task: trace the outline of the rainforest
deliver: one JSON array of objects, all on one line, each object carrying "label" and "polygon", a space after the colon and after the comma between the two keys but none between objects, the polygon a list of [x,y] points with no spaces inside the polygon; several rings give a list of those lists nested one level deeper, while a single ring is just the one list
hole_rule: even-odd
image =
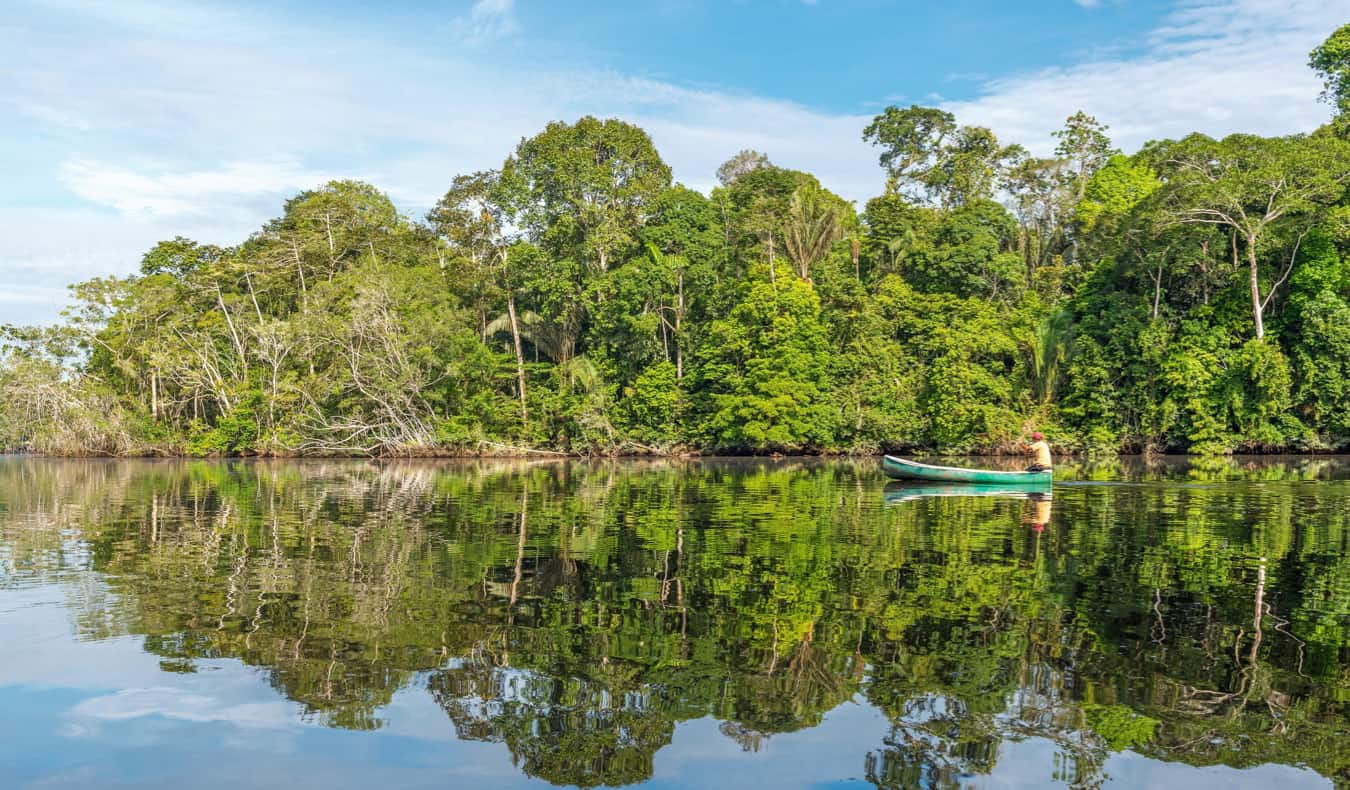
[{"label": "rainforest", "polygon": [[767,154],[747,149],[728,158],[707,195],[677,183],[646,130],[616,118],[555,122],[503,152],[500,168],[450,177],[443,199],[423,217],[405,216],[375,185],[338,179],[293,196],[268,223],[232,247],[173,237],[146,251],[134,276],[98,278],[72,286],[73,305],[57,326],[4,326],[0,341],[0,448],[67,455],[393,455],[557,453],[573,454],[998,452],[1035,426],[1059,447],[1085,453],[1334,451],[1350,445],[1350,35],[1347,25],[1311,53],[1309,65],[1323,80],[1332,120],[1314,132],[1284,137],[1190,135],[1119,152],[1106,125],[1082,111],[1067,118],[1047,158],[937,108],[891,106],[858,131],[877,153],[879,194],[857,207],[808,172],[777,166]]}]

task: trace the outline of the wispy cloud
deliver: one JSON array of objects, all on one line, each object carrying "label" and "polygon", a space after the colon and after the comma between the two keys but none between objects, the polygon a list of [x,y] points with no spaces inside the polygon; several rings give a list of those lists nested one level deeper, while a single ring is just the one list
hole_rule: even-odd
[{"label": "wispy cloud", "polygon": [[945,103],[964,121],[990,126],[1002,137],[1045,151],[1053,145],[1049,133],[1079,108],[1110,124],[1114,141],[1129,151],[1152,139],[1180,136],[1196,130],[1218,136],[1240,130],[1263,134],[1284,134],[1312,129],[1327,120],[1327,109],[1315,101],[1320,86],[1305,64],[1308,52],[1350,15],[1350,3],[1315,0],[1189,0],[1152,32],[1143,53],[1094,59],[1076,65],[995,79],[986,85],[983,94],[972,100]]},{"label": "wispy cloud", "polygon": [[110,207],[125,215],[171,216],[186,215],[207,216],[220,210],[221,202],[250,202],[258,196],[283,196],[323,182],[329,177],[320,172],[307,170],[294,160],[234,162],[213,170],[175,171],[150,174],[106,163],[74,158],[62,164],[57,177],[77,195],[90,202]]},{"label": "wispy cloud", "polygon": [[515,14],[514,0],[476,0],[466,17],[458,20],[456,25],[461,37],[466,43],[479,44],[499,40],[517,33],[521,30]]}]

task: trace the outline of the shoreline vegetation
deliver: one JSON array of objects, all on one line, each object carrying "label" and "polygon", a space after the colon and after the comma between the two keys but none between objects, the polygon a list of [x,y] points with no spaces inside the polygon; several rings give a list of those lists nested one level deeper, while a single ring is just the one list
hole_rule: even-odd
[{"label": "shoreline vegetation", "polygon": [[[125,459],[205,461],[255,460],[259,461],[316,460],[364,460],[381,462],[452,461],[604,462],[609,461],[764,461],[769,462],[838,461],[879,461],[885,455],[919,459],[985,461],[993,468],[1021,469],[1026,456],[1019,452],[978,448],[960,452],[907,448],[892,450],[811,450],[788,453],[748,451],[705,452],[679,448],[641,452],[627,451],[573,452],[536,448],[515,447],[474,450],[432,447],[378,454],[365,452],[331,453],[197,453],[156,448],[139,448],[131,452],[46,452],[22,448],[0,448],[0,458],[63,459]],[[1147,452],[1127,451],[1104,453],[1075,448],[1055,452],[1057,467],[1067,465],[1125,463],[1198,463],[1225,462],[1236,463],[1287,460],[1303,461],[1334,460],[1350,457],[1350,449],[1245,449],[1225,453]]]},{"label": "shoreline vegetation", "polygon": [[1326,452],[1350,449],[1350,36],[1348,24],[1310,54],[1334,117],[1312,133],[1281,137],[1192,135],[1149,143],[1128,156],[1112,146],[1106,126],[1081,111],[1067,119],[1045,158],[935,107],[889,107],[859,132],[877,151],[885,188],[858,209],[809,173],[777,165],[764,152],[740,151],[717,171],[719,185],[705,194],[677,184],[646,131],[616,118],[556,122],[519,143],[498,169],[457,176],[425,218],[408,218],[371,184],[338,180],[288,199],[279,215],[236,246],[223,247],[178,237],[147,251],[135,276],[98,278],[72,286],[73,305],[56,326],[0,326],[0,446],[45,455],[556,457],[579,456],[1006,453],[1033,426],[1065,454]]}]

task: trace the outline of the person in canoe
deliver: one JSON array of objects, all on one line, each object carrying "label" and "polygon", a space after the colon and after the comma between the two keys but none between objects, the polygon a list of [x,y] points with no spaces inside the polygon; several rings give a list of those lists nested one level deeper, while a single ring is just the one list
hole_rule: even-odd
[{"label": "person in canoe", "polygon": [[1023,451],[1033,457],[1033,463],[1025,469],[1030,472],[1051,471],[1053,464],[1051,450],[1042,433],[1034,432],[1031,436],[1032,442],[1029,446],[1023,442]]}]

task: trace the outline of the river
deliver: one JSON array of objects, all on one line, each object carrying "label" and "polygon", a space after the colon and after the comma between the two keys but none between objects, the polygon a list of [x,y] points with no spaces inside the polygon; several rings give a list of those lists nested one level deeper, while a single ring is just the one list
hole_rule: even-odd
[{"label": "river", "polygon": [[1328,787],[1350,781],[1350,461],[1333,457],[1064,465],[1050,498],[887,485],[875,459],[520,462],[65,460],[0,456],[0,767],[6,787],[315,788],[596,785],[665,787]]}]

